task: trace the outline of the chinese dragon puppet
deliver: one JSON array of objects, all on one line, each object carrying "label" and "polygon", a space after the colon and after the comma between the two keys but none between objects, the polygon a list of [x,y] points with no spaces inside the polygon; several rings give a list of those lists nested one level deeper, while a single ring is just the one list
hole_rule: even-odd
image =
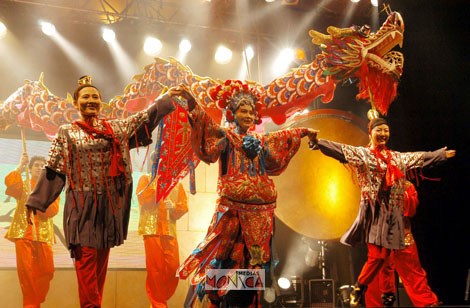
[{"label": "chinese dragon puppet", "polygon": [[[324,103],[332,102],[337,84],[349,78],[358,79],[358,90],[357,99],[368,100],[374,109],[382,114],[386,114],[389,106],[397,94],[397,88],[403,69],[404,59],[402,54],[391,49],[403,42],[404,23],[400,14],[396,12],[389,12],[387,19],[377,32],[371,32],[368,26],[344,28],[327,27],[328,35],[312,30],[308,31],[313,44],[320,46],[321,53],[317,54],[311,63],[302,65],[265,85],[252,81],[246,81],[259,97],[262,104],[262,117],[271,119],[276,124],[283,124],[289,116],[304,109],[317,97]],[[166,88],[182,83],[188,85],[198,104],[205,109],[213,119],[220,122],[224,116],[223,111],[211,97],[210,92],[218,86],[224,86],[224,81],[196,75],[188,67],[174,59],[166,60],[157,58],[155,62],[146,66],[143,73],[133,77],[134,81],[125,88],[123,95],[117,96],[102,107],[102,116],[110,118],[122,117],[144,109]],[[61,124],[68,123],[78,118],[78,114],[71,101],[70,95],[65,99],[53,95],[44,84],[42,74],[38,81],[25,81],[24,85],[6,99],[0,106],[0,131],[14,124],[44,132],[48,138],[52,138]],[[154,175],[159,174],[159,191],[157,201],[165,197],[177,182],[197,165],[198,161],[191,149],[189,138],[189,127],[184,106],[184,102],[180,101],[176,111],[165,118],[159,130],[154,155]],[[171,169],[168,162],[172,162]]]}]

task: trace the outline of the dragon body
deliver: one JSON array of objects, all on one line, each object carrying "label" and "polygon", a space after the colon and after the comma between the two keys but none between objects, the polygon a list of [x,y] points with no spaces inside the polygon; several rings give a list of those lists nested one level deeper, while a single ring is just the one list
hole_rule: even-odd
[{"label": "dragon body", "polygon": [[[395,97],[397,86],[403,70],[403,54],[390,50],[403,42],[404,23],[400,14],[392,11],[386,20],[377,32],[373,33],[368,31],[367,27],[338,28],[331,26],[327,28],[328,35],[312,30],[308,31],[314,45],[318,45],[321,51],[312,62],[298,67],[265,85],[252,81],[247,81],[258,95],[264,106],[263,117],[269,117],[277,124],[282,124],[292,114],[307,107],[313,99],[320,98],[325,104],[332,101],[337,83],[350,78],[357,78],[359,90],[357,98],[369,100],[380,113],[386,114],[389,106]],[[224,81],[196,75],[188,67],[174,59],[165,60],[157,57],[154,62],[144,67],[144,73],[133,77],[134,81],[124,89],[124,94],[115,97],[102,107],[102,116],[109,118],[120,118],[144,109],[160,94],[163,88],[183,83],[187,84],[200,105],[218,122],[223,118],[222,112],[210,97],[210,90]],[[42,74],[38,82],[26,80],[25,84],[7,98],[0,106],[0,131],[15,123],[37,130],[42,130],[50,138],[54,135],[60,125],[78,119],[78,114],[69,96],[65,99],[52,94],[43,83]]]},{"label": "dragon body", "polygon": [[[389,106],[397,94],[396,90],[403,70],[403,55],[391,49],[403,42],[404,23],[399,13],[391,12],[386,20],[377,32],[371,33],[366,26],[346,28],[327,27],[328,35],[312,30],[308,31],[314,45],[318,45],[321,51],[312,62],[298,67],[265,85],[252,81],[246,81],[253,91],[257,93],[263,106],[261,115],[266,118],[270,118],[277,124],[283,124],[289,116],[304,109],[316,98],[320,98],[324,104],[332,101],[337,84],[349,78],[357,78],[359,91],[356,98],[367,100],[382,114],[386,114]],[[210,93],[213,88],[224,83],[224,81],[196,75],[188,67],[174,59],[165,60],[157,58],[154,62],[146,66],[143,73],[133,77],[134,81],[125,88],[124,94],[115,97],[101,107],[102,116],[108,118],[120,118],[145,109],[168,87],[174,86],[182,83],[187,85],[198,103],[215,121],[220,122],[223,118],[223,112],[211,98]],[[24,85],[7,98],[0,106],[0,131],[16,124],[43,132],[50,139],[54,136],[61,124],[68,123],[80,118],[69,94],[66,99],[53,95],[44,84],[42,74],[38,82],[25,81]],[[154,177],[159,176],[157,201],[165,197],[182,177],[194,170],[198,161],[191,149],[189,138],[190,131],[185,108],[181,108],[181,101],[177,111],[170,114],[161,124],[155,148],[155,160],[152,172]],[[177,170],[171,164],[179,161]]]}]

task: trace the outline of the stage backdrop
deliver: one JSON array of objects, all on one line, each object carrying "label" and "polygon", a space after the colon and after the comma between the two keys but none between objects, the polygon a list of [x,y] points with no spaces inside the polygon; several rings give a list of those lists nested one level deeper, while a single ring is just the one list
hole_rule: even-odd
[{"label": "stage backdrop", "polygon": [[[16,267],[15,250],[15,246],[13,242],[5,239],[5,235],[10,225],[16,206],[16,200],[13,198],[9,199],[5,194],[5,188],[4,179],[6,175],[17,167],[21,155],[23,151],[21,140],[17,139],[4,139],[0,138],[0,147],[1,151],[0,158],[0,268],[9,268]],[[144,250],[142,237],[137,235],[137,231],[139,216],[139,210],[137,200],[135,196],[135,189],[138,180],[142,173],[142,165],[144,160],[146,149],[142,149],[138,151],[133,150],[131,154],[132,158],[133,166],[134,189],[132,203],[128,238],[124,245],[114,248],[110,256],[109,265],[110,268],[145,268]],[[59,213],[54,217],[55,232],[57,243],[53,246],[55,267],[63,267],[73,267],[72,261],[64,241],[62,217],[63,217],[63,201],[66,199],[64,191],[61,195],[61,204]],[[50,142],[37,141],[27,141],[27,149],[29,157],[39,155],[47,157],[48,151],[50,146]]]}]

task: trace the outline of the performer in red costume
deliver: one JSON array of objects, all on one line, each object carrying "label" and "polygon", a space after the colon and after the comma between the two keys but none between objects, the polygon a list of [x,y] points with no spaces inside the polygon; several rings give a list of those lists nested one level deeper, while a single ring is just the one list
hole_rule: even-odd
[{"label": "performer in red costume", "polygon": [[271,242],[273,234],[273,220],[277,194],[273,182],[268,176],[281,174],[287,167],[289,162],[300,147],[302,137],[316,138],[316,131],[308,128],[293,128],[265,134],[256,133],[251,130],[260,119],[258,97],[250,91],[249,87],[241,82],[228,80],[224,85],[216,88],[211,94],[212,98],[221,108],[225,108],[225,117],[231,125],[228,129],[215,123],[192,99],[188,102],[189,118],[192,129],[192,141],[193,149],[201,160],[207,163],[219,162],[218,198],[215,212],[205,238],[179,268],[179,277],[185,279],[193,272],[195,273],[191,281],[193,285],[198,285],[198,292],[200,299],[207,293],[213,307],[219,307],[224,301],[226,305],[243,307],[260,304],[260,299],[255,291],[204,291],[205,269],[268,269],[271,261]]},{"label": "performer in red costume", "polygon": [[352,226],[341,238],[341,242],[348,245],[353,245],[359,242],[367,242],[368,252],[368,258],[360,273],[351,295],[350,305],[355,307],[360,305],[367,287],[373,280],[394,250],[401,250],[405,248],[405,222],[403,218],[403,202],[405,187],[405,175],[408,170],[416,168],[426,168],[445,162],[448,158],[455,157],[455,150],[448,150],[443,148],[433,152],[413,152],[403,153],[390,150],[385,146],[390,136],[390,127],[384,118],[375,118],[369,122],[369,134],[371,142],[368,147],[357,147],[325,140],[323,139],[315,140],[310,146],[314,148],[319,148],[322,153],[349,165],[356,174],[361,190],[361,199],[358,215]]},{"label": "performer in red costume", "polygon": [[[16,170],[14,170],[5,177],[6,195],[16,198],[17,206],[10,226],[5,237],[15,243],[18,276],[20,283],[23,296],[23,307],[34,308],[38,308],[44,302],[49,289],[50,283],[54,274],[54,264],[52,246],[55,242],[53,217],[58,213],[60,198],[57,198],[45,212],[40,214],[35,217],[34,227],[28,223],[27,214],[25,203],[31,188],[34,188],[46,161],[45,157],[39,156],[33,156],[28,164],[28,155],[24,153]],[[30,187],[23,180],[21,175],[23,171],[30,172]]]},{"label": "performer in red costume", "polygon": [[99,90],[91,84],[88,76],[74,92],[74,103],[79,111],[81,119],[61,126],[51,146],[46,166],[26,204],[31,212],[37,210],[44,212],[65,186],[66,196],[64,214],[64,232],[75,266],[78,281],[79,293],[81,307],[101,307],[104,286],[110,248],[121,245],[127,237],[132,191],[132,176],[129,148],[135,146],[149,143],[151,132],[165,115],[174,110],[172,96],[182,94],[178,87],[171,88],[165,95],[161,96],[147,109],[123,119],[105,119],[99,117],[102,102]]},{"label": "performer in red costume", "polygon": [[157,179],[149,183],[151,178],[149,174],[145,174],[140,177],[136,190],[136,192],[140,207],[140,215],[138,231],[139,235],[143,235],[145,250],[147,275],[146,284],[147,294],[150,300],[152,308],[164,308],[168,307],[166,303],[174,293],[177,287],[179,279],[175,275],[177,269],[179,265],[179,254],[178,243],[176,235],[176,221],[188,212],[187,197],[182,184],[178,183],[172,190],[167,198],[159,204],[156,204],[156,186]]},{"label": "performer in red costume", "polygon": [[389,306],[393,306],[396,297],[395,293],[396,289],[395,280],[395,269],[396,269],[402,281],[408,295],[414,306],[419,307],[433,307],[441,305],[441,303],[436,295],[429,286],[426,276],[426,272],[422,267],[419,258],[417,247],[411,232],[410,218],[415,215],[417,206],[419,202],[417,191],[411,182],[405,181],[405,187],[403,208],[405,227],[405,249],[393,251],[391,257],[387,260],[379,274],[373,280],[369,285],[365,296],[366,307]]}]

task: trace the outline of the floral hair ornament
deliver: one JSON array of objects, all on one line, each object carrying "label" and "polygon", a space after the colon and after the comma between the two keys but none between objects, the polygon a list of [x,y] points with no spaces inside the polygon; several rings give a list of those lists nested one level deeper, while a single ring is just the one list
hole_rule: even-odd
[{"label": "floral hair ornament", "polygon": [[210,92],[210,96],[218,108],[225,111],[225,117],[228,122],[234,122],[234,115],[237,109],[243,104],[247,104],[251,106],[255,112],[255,124],[261,124],[261,119],[260,114],[263,107],[262,103],[259,100],[259,96],[254,90],[250,89],[249,85],[239,80],[227,80],[223,83],[213,88]]}]

